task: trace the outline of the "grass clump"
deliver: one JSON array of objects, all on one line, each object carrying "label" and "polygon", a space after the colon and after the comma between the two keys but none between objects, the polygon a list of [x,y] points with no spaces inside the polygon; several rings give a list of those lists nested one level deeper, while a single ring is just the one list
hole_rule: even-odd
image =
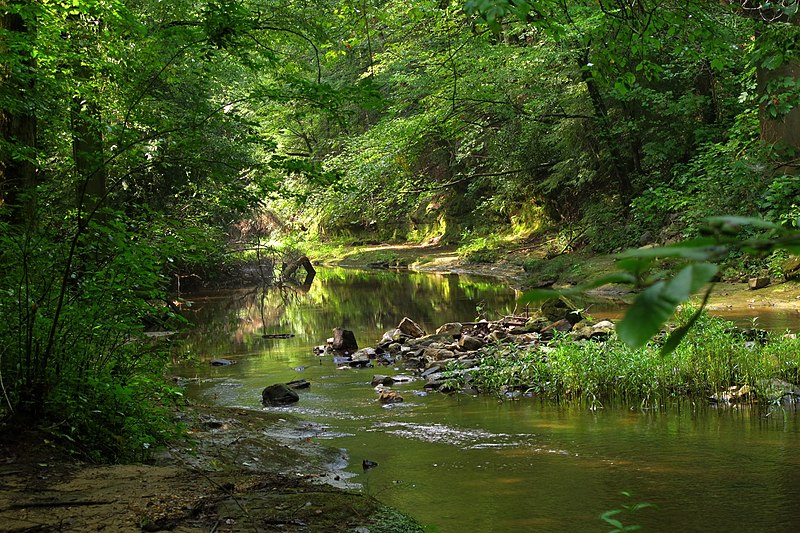
[{"label": "grass clump", "polygon": [[794,385],[800,381],[800,340],[789,336],[771,336],[763,342],[748,340],[747,334],[721,318],[703,315],[687,337],[675,351],[665,356],[660,355],[658,340],[640,349],[631,349],[613,335],[605,342],[575,341],[568,335],[559,336],[546,345],[523,349],[512,344],[494,345],[483,354],[479,365],[468,373],[452,372],[450,380],[459,380],[482,392],[507,395],[517,390],[554,401],[575,400],[596,404],[612,401],[649,406],[657,406],[668,400],[682,397],[703,398],[746,385],[755,397],[761,400],[775,400],[777,379]]}]

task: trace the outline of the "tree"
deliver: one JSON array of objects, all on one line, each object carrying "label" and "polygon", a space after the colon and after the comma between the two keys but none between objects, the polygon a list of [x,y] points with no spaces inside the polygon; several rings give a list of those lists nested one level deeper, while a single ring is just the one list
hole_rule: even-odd
[{"label": "tree", "polygon": [[13,1],[0,4],[2,11],[0,18],[0,62],[3,66],[0,72],[0,84],[3,88],[0,109],[0,206],[10,208],[10,218],[15,224],[31,226],[35,223],[35,188],[37,180],[36,159],[36,137],[37,125],[34,100],[36,96],[36,63],[33,46],[36,21],[34,3],[25,1],[17,2]]}]

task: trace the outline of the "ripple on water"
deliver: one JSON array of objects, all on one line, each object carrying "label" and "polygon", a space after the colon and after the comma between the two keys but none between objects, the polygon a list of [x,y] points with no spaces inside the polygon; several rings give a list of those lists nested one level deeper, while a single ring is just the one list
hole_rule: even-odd
[{"label": "ripple on water", "polygon": [[535,434],[518,434],[494,433],[479,429],[469,429],[457,428],[441,424],[422,424],[398,422],[380,422],[367,431],[380,431],[406,438],[433,443],[441,443],[453,445],[468,449],[517,447],[530,446],[534,444]]}]

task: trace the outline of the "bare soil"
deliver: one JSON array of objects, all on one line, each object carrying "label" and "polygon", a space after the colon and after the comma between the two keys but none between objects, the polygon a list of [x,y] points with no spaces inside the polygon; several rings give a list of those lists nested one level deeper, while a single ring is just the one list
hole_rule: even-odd
[{"label": "bare soil", "polygon": [[193,406],[175,414],[190,428],[188,439],[158,453],[149,464],[97,465],[84,463],[53,442],[45,430],[32,428],[20,431],[5,427],[0,438],[0,531],[13,532],[48,531],[161,531],[190,532],[317,531],[321,532],[360,531],[415,531],[417,526],[395,512],[387,524],[385,508],[346,482],[346,474],[338,469],[347,462],[343,452],[314,443],[309,425],[258,411]]}]

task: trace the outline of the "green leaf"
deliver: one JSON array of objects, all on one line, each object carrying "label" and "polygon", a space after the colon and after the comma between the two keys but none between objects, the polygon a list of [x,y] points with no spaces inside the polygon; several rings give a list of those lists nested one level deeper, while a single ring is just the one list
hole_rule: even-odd
[{"label": "green leaf", "polygon": [[605,512],[601,514],[600,518],[607,523],[617,528],[622,528],[623,526],[622,522],[612,517],[617,514],[621,512],[620,510],[611,510]]},{"label": "green leaf", "polygon": [[[671,333],[661,350],[659,354],[663,357],[673,352],[677,347],[702,314],[709,298],[712,290],[709,288],[706,293],[700,306],[686,323]],[[647,505],[645,504],[636,504],[639,505]]]},{"label": "green leaf", "polygon": [[617,326],[617,334],[625,343],[634,348],[642,346],[657,333],[663,325],[673,314],[678,305],[679,305],[712,279],[718,270],[717,266],[710,263],[700,263],[687,266],[680,271],[671,280],[658,282],[639,294],[621,322]]},{"label": "green leaf", "polygon": [[762,63],[761,66],[768,70],[773,70],[779,67],[783,64],[784,60],[784,56],[782,52],[777,52],[767,57]]}]

